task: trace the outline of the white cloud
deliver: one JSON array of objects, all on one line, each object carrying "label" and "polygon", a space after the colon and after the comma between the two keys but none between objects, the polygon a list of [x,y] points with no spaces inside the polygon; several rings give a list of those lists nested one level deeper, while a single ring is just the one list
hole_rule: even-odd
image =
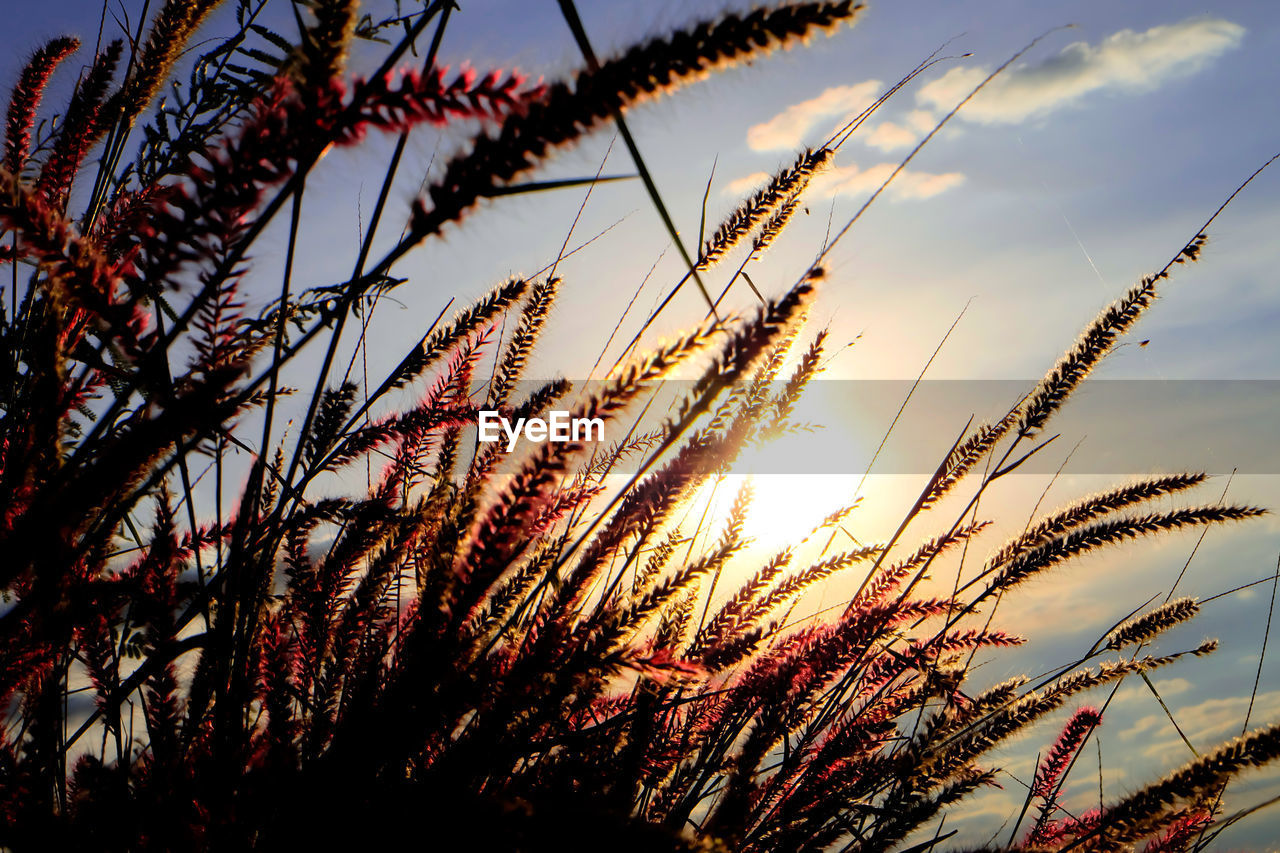
[{"label": "white cloud", "polygon": [[814,98],[791,105],[768,121],[749,127],[747,138],[748,144],[754,151],[765,151],[783,149],[794,149],[801,146],[807,133],[822,120],[835,115],[849,116],[860,112],[872,104],[882,86],[881,81],[872,80],[854,85],[830,87]]},{"label": "white cloud", "polygon": [[759,171],[731,181],[721,190],[722,194],[737,197],[744,196],[765,184],[771,177],[767,172]]},{"label": "white cloud", "polygon": [[934,113],[927,110],[916,109],[908,112],[902,122],[884,121],[874,127],[862,140],[864,144],[885,151],[904,149],[914,144],[935,128],[938,120]]},{"label": "white cloud", "polygon": [[885,121],[876,126],[863,141],[869,146],[885,151],[892,151],[908,147],[915,143],[920,137],[915,131],[890,121]]},{"label": "white cloud", "polygon": [[[1152,680],[1158,693],[1163,697],[1167,697],[1186,693],[1195,686],[1188,679],[1181,677]],[[1112,704],[1151,700],[1152,696],[1149,688],[1141,683],[1121,688]]]},{"label": "white cloud", "polygon": [[906,121],[908,126],[923,134],[933,130],[940,118],[932,112],[927,110],[917,109],[909,112],[906,117]]},{"label": "white cloud", "polygon": [[[1152,89],[1176,76],[1194,73],[1220,54],[1239,45],[1245,28],[1221,18],[1198,17],[1136,33],[1128,29],[1111,34],[1095,47],[1080,41],[1067,46],[1058,54],[1036,65],[1015,66],[997,77],[960,112],[961,118],[985,123],[1016,123],[1029,117],[1044,115],[1096,91],[1113,90],[1139,91]],[[921,88],[917,96],[918,104],[949,110],[985,78],[989,71],[974,67],[957,67]]]},{"label": "white cloud", "polygon": [[[885,162],[863,169],[853,164],[829,168],[812,179],[811,191],[819,197],[833,197],[839,195],[866,195],[876,190],[892,173],[898,164]],[[937,174],[905,169],[898,175],[886,190],[891,196],[901,199],[924,199],[937,195],[962,183],[966,179],[962,173],[954,172]]]},{"label": "white cloud", "polygon": [[[1240,727],[1250,703],[1248,695],[1208,699],[1196,704],[1183,707],[1172,706],[1174,716],[1185,735],[1202,751],[1213,748],[1239,734]],[[1123,740],[1141,738],[1143,755],[1150,758],[1160,758],[1175,764],[1192,757],[1162,711],[1142,717],[1118,735]],[[1280,704],[1280,690],[1258,694],[1254,703],[1251,728],[1256,728],[1261,722],[1274,719]]]}]

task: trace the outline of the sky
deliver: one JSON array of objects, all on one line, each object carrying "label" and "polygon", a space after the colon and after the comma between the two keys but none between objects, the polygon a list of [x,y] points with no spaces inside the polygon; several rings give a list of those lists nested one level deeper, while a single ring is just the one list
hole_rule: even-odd
[{"label": "sky", "polygon": [[[1169,260],[1235,188],[1280,149],[1280,6],[1263,0],[1027,3],[1004,0],[871,0],[854,26],[715,76],[627,114],[630,128],[688,248],[696,245],[705,186],[709,229],[766,176],[830,134],[935,51],[945,58],[884,104],[843,147],[806,197],[804,214],[751,274],[766,295],[784,292],[908,152],[990,71],[1041,38],[944,126],[824,259],[827,275],[810,326],[830,329],[834,357],[803,415],[827,426],[762,463],[762,517],[812,508],[816,517],[855,488],[901,397],[935,352],[923,386],[864,485],[866,530],[890,524],[920,475],[970,416],[997,417],[1003,395],[1040,377],[1098,310]],[[1068,409],[1043,471],[1052,471],[1079,445],[1044,499],[1051,506],[1138,474],[1200,467],[1216,475],[1199,495],[1280,507],[1280,465],[1274,450],[1280,404],[1280,171],[1279,164],[1244,191],[1213,225],[1200,264],[1178,268],[1155,306],[1095,375],[1103,384]],[[596,187],[567,244],[602,236],[560,265],[564,293],[531,369],[537,375],[585,378],[630,299],[640,291],[620,331],[624,340],[681,276],[677,255],[637,180]],[[584,199],[580,189],[501,200],[408,257],[397,273],[410,279],[376,314],[367,354],[369,374],[400,360],[395,341],[412,341],[450,298],[468,302],[508,275],[533,273],[554,260]],[[1001,613],[1033,642],[987,667],[991,679],[1069,659],[1114,620],[1172,584],[1197,542],[1186,536],[1137,543],[1034,585]],[[1184,648],[1211,634],[1224,642],[1216,656],[1159,673],[1160,693],[1199,749],[1236,733],[1256,674],[1270,587],[1264,585],[1219,599],[1159,649]],[[442,43],[441,60],[457,67],[517,69],[535,79],[557,80],[580,65],[580,56],[552,0],[463,0]],[[360,148],[333,152],[317,173],[303,224],[316,246],[302,258],[302,277],[321,285],[342,279],[378,188],[388,142],[375,139]],[[1103,746],[1127,757],[1103,768],[1112,797],[1190,757],[1148,691],[1126,684],[1102,730]],[[1280,525],[1273,519],[1209,531],[1178,590],[1206,598],[1275,571]],[[600,55],[746,3],[581,0],[583,21]],[[100,4],[71,0],[8,8],[0,79],[14,79],[26,54],[44,39],[68,31],[93,41]],[[403,216],[421,183],[466,142],[465,128],[414,132],[389,213]],[[606,128],[547,162],[539,179],[633,173],[627,153]],[[971,840],[984,841],[1019,794],[1008,786],[983,798],[960,821]],[[702,320],[706,308],[694,288],[684,288],[656,324],[649,341]],[[1275,850],[1280,808],[1244,821],[1223,844]],[[1269,649],[1253,714],[1256,721],[1280,720],[1280,667]],[[1045,473],[1016,479],[1002,500],[1024,519],[1048,484]],[[1054,737],[1051,724],[1007,753],[1010,768],[1024,779],[1036,748]],[[1246,778],[1236,808],[1280,794],[1279,775]],[[754,297],[739,287],[725,301],[729,311],[751,311]],[[374,44],[355,53],[356,71],[377,61]],[[1083,775],[1075,792],[1086,803],[1098,779]],[[258,259],[267,266],[284,247],[267,242]]]}]

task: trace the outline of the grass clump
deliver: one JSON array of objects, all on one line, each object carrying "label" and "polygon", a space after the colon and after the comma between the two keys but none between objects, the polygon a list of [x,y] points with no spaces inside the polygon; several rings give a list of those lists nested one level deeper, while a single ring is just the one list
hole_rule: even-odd
[{"label": "grass clump", "polygon": [[[749,316],[714,320],[623,361],[589,394],[556,380],[528,389],[520,381],[558,293],[554,274],[511,279],[427,330],[382,379],[362,384],[332,376],[346,325],[372,295],[396,288],[395,262],[487,199],[531,188],[515,184],[551,154],[642,102],[715,70],[844,24],[860,9],[853,2],[791,2],[693,25],[543,85],[504,71],[450,76],[433,59],[453,7],[446,2],[379,24],[346,2],[318,1],[293,41],[257,24],[252,2],[238,7],[238,31],[196,60],[191,95],[152,113],[136,163],[124,163],[125,144],[212,5],[168,2],[136,47],[105,46],[51,130],[33,132],[42,89],[75,40],[57,39],[35,53],[10,100],[0,194],[7,280],[0,351],[6,365],[0,422],[0,578],[7,602],[0,614],[0,843],[13,848],[239,849],[368,843],[402,818],[469,828],[479,849],[826,850],[930,849],[919,834],[997,778],[988,751],[1087,692],[1212,650],[1212,643],[1156,657],[1141,646],[1196,613],[1196,603],[1178,599],[1118,626],[1069,668],[972,692],[972,656],[1022,642],[982,617],[1012,588],[1077,556],[1137,537],[1254,518],[1262,509],[1222,504],[1156,511],[1151,502],[1201,485],[1204,474],[1176,474],[1125,484],[1047,516],[994,552],[975,577],[942,594],[924,580],[949,555],[975,546],[987,524],[970,513],[986,487],[1017,468],[1052,416],[1150,303],[1173,262],[1101,313],[1059,363],[1011,412],[958,438],[891,539],[799,562],[798,547],[760,559],[749,548],[747,488],[710,537],[681,524],[681,510],[757,436],[780,433],[821,361],[826,339],[799,333],[823,271],[815,266]],[[1261,728],[1097,812],[1071,817],[1058,803],[1063,780],[1102,714],[1081,706],[1038,766],[1013,850],[1198,850],[1224,785],[1241,770],[1276,758],[1280,728]],[[372,221],[346,283],[307,289],[293,280],[305,186],[324,153],[376,131],[399,135]],[[698,377],[656,430],[634,429],[604,452],[573,440],[510,453],[471,439],[481,409],[527,418],[563,404],[577,417],[632,424],[654,384],[680,369]],[[750,260],[779,233],[833,146],[805,153],[727,219],[692,262],[694,276],[752,238]],[[463,120],[482,127],[427,186],[398,238],[379,258],[371,252],[410,128]],[[255,316],[242,289],[271,221],[289,217],[280,294]],[[865,578],[836,616],[790,622],[801,596],[841,572]],[[350,39],[398,32],[380,71],[365,80],[342,77]],[[936,538],[913,543],[905,531],[922,516],[949,513],[962,480],[975,495]],[[308,346],[320,357],[313,391],[286,388],[281,375]],[[336,496],[324,489],[367,464],[368,482]],[[418,396],[404,411],[387,410],[388,394],[407,388]],[[621,487],[610,476],[627,459],[637,466]],[[419,70],[394,72],[418,44]],[[1201,236],[1174,261],[1195,260]],[[240,482],[234,507],[221,495]]]}]

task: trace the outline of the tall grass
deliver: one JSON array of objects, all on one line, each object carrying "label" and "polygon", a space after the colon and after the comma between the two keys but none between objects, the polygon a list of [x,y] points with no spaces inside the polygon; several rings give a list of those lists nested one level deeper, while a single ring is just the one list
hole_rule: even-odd
[{"label": "tall grass", "polygon": [[[701,23],[596,60],[568,79],[536,84],[508,71],[448,73],[434,63],[452,3],[378,23],[344,0],[317,1],[293,40],[262,27],[252,0],[237,6],[238,30],[198,58],[185,97],[153,105],[212,5],[169,1],[156,12],[147,37],[103,47],[54,123],[39,124],[42,91],[76,44],[59,38],[35,52],[9,100],[0,193],[6,272],[0,351],[6,364],[0,425],[0,576],[7,602],[0,614],[0,843],[15,849],[235,849],[369,844],[407,821],[420,833],[466,832],[477,849],[926,850],[946,840],[920,834],[997,778],[987,753],[1090,691],[1212,651],[1214,642],[1155,657],[1143,645],[1196,613],[1194,601],[1176,600],[1117,626],[1070,666],[1033,681],[1021,677],[975,693],[968,681],[973,657],[1022,642],[989,619],[1002,596],[1075,558],[1137,537],[1256,518],[1263,509],[1219,503],[1157,509],[1156,500],[1199,487],[1202,473],[1147,477],[1047,514],[992,552],[978,573],[942,593],[924,580],[955,555],[978,548],[987,524],[972,513],[982,493],[1033,455],[1047,423],[1149,305],[1176,263],[1197,259],[1203,232],[1098,316],[1052,370],[1009,412],[958,437],[891,538],[801,562],[798,548],[763,558],[749,548],[749,488],[707,532],[682,521],[691,498],[756,438],[782,432],[822,360],[826,336],[802,334],[807,307],[825,275],[816,265],[747,317],[721,319],[714,299],[706,324],[644,351],[637,337],[605,381],[580,394],[566,381],[520,382],[560,287],[554,274],[512,279],[426,329],[385,377],[357,384],[334,370],[347,325],[373,294],[393,290],[395,262],[490,199],[544,187],[527,177],[557,149],[704,74],[846,24],[860,9],[850,1],[789,3]],[[1072,816],[1059,803],[1063,782],[1102,714],[1080,705],[1039,763],[1011,850],[1197,850],[1210,840],[1224,784],[1280,754],[1280,726],[1261,728],[1094,812]],[[321,288],[294,280],[307,180],[329,148],[356,145],[369,133],[397,134],[381,193],[346,282]],[[769,248],[840,138],[785,168],[723,223],[690,261],[692,279],[746,245],[748,260]],[[557,406],[610,423],[623,438],[605,449],[574,440],[505,450],[474,439],[478,411],[530,417]],[[404,223],[382,224],[410,128],[458,121],[482,128],[436,174]],[[280,292],[255,314],[244,291],[272,221],[285,221]],[[788,621],[801,597],[840,572],[863,580],[830,618]],[[698,377],[656,430],[633,427],[655,383],[679,370]],[[392,39],[377,74],[348,80],[343,61],[355,33]],[[315,386],[290,390],[280,377],[307,354]],[[924,516],[938,517],[941,534],[922,542],[912,538]],[[416,395],[404,411],[387,405],[394,391]],[[379,257],[375,235],[403,234]]]}]

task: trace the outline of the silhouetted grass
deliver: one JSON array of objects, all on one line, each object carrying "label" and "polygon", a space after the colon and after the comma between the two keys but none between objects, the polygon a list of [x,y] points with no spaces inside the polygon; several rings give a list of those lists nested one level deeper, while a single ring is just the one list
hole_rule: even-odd
[{"label": "silhouetted grass", "polygon": [[[186,101],[152,106],[212,5],[169,0],[134,47],[105,46],[57,121],[33,141],[42,89],[76,44],[59,38],[35,53],[9,101],[0,204],[9,276],[0,339],[5,368],[0,451],[0,698],[0,842],[15,849],[288,849],[374,844],[403,822],[422,833],[468,833],[475,849],[927,850],[919,832],[997,779],[987,752],[1090,691],[1213,650],[1213,642],[1161,657],[1142,653],[1144,643],[1196,614],[1196,602],[1179,598],[1113,628],[1074,664],[1034,682],[1020,677],[973,695],[968,678],[974,654],[1022,642],[990,622],[995,599],[1076,557],[1138,537],[1253,518],[1264,510],[1220,503],[1154,510],[1155,499],[1199,487],[1204,474],[1173,474],[1121,485],[1045,516],[993,551],[974,578],[942,594],[922,582],[946,555],[976,546],[988,523],[970,516],[978,497],[1032,454],[1046,424],[1151,302],[1174,264],[1196,259],[1203,234],[1098,316],[1056,366],[1008,414],[959,436],[889,540],[799,561],[797,548],[761,558],[749,548],[750,489],[741,491],[725,519],[681,523],[692,497],[754,440],[787,431],[795,404],[820,365],[826,337],[800,334],[821,268],[747,317],[714,321],[624,360],[587,393],[553,380],[520,397],[521,377],[559,294],[554,275],[512,279],[425,330],[388,374],[364,384],[331,376],[346,323],[371,295],[395,288],[394,262],[489,199],[508,194],[549,156],[631,107],[715,70],[844,24],[860,7],[848,1],[788,3],[699,24],[597,61],[568,79],[535,85],[510,72],[448,74],[433,63],[451,3],[378,24],[348,2],[321,0],[292,41],[256,23],[258,4],[241,0],[237,31],[197,58]],[[1259,728],[1093,813],[1065,814],[1058,792],[1102,713],[1082,705],[1039,763],[1011,850],[1200,850],[1230,778],[1280,754],[1280,727]],[[356,144],[371,131],[401,134],[348,282],[310,289],[293,280],[307,175],[330,147]],[[698,376],[658,429],[635,429],[606,449],[571,440],[507,452],[472,435],[479,410],[529,417],[558,406],[626,428],[656,383],[679,368]],[[730,283],[777,236],[842,137],[799,158],[727,218],[690,261],[699,272],[750,245]],[[371,252],[410,127],[464,119],[483,127],[425,189],[399,239],[379,258]],[[289,211],[280,295],[254,316],[240,291],[269,222]],[[829,618],[788,621],[802,595],[840,573],[862,573],[858,591]],[[342,77],[354,34],[394,36],[382,71],[366,80]],[[280,371],[318,338],[325,342],[314,391],[285,388]],[[391,71],[434,26],[418,70]],[[413,406],[375,417],[395,389],[413,389]],[[136,164],[123,161],[132,128],[149,115]],[[923,542],[907,529],[929,514],[945,531]],[[367,465],[368,482],[335,496],[315,483],[356,483]],[[639,460],[623,486],[608,478],[623,458]],[[234,481],[243,484],[234,508],[221,502]],[[283,405],[299,415],[281,430]]]}]

